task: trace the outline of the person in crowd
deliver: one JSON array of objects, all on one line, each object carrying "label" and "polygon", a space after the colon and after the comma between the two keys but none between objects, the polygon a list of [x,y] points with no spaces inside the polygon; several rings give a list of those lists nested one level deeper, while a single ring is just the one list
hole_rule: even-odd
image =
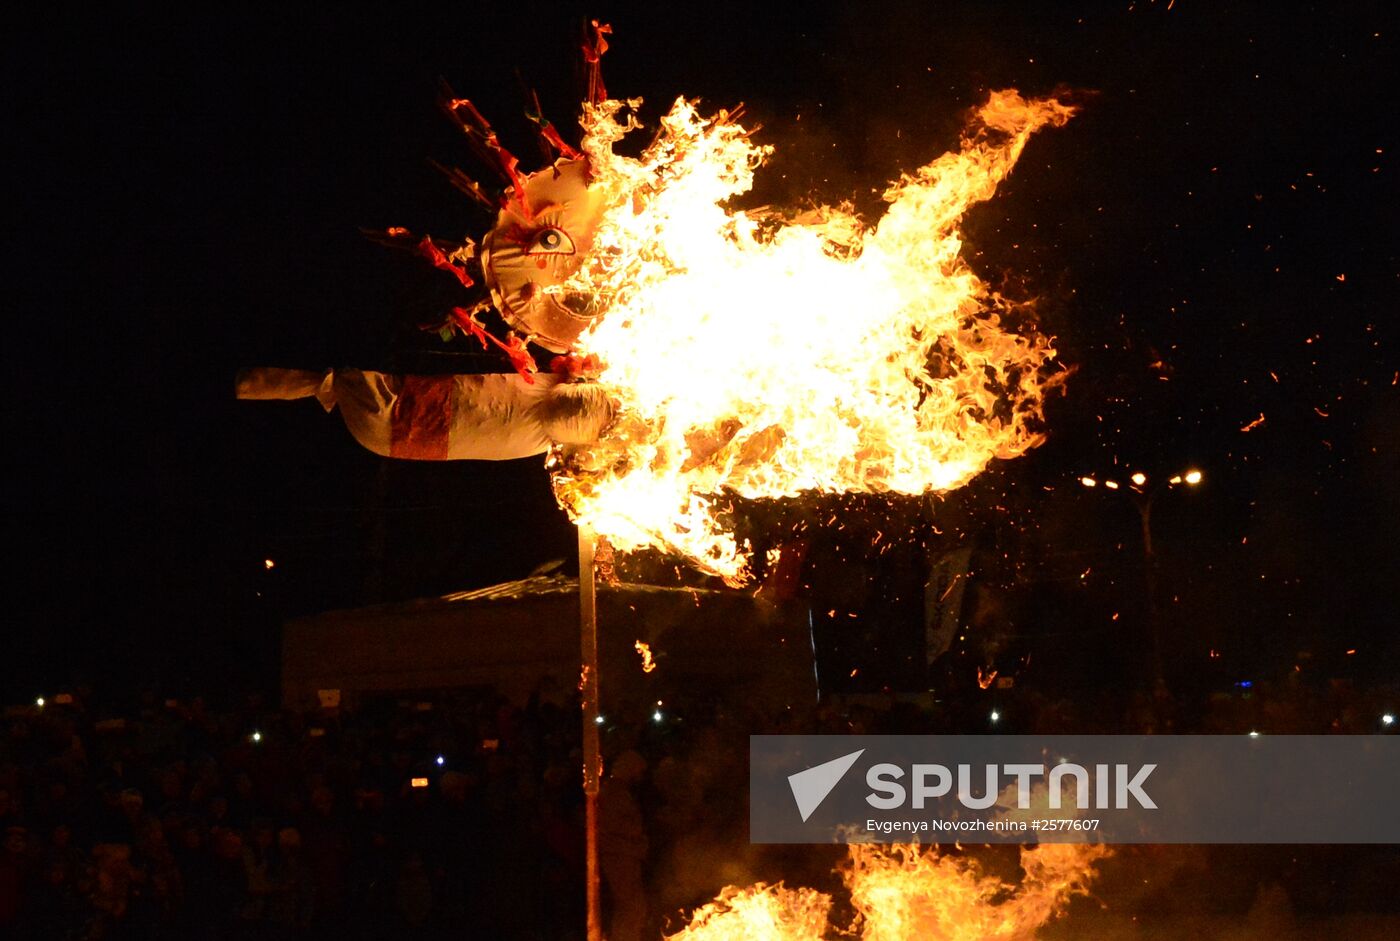
[{"label": "person in crowd", "polygon": [[[583,919],[584,825],[577,704],[543,689],[520,706],[491,689],[457,693],[426,708],[364,708],[302,714],[276,711],[253,697],[224,708],[212,696],[173,701],[143,690],[132,709],[76,689],[67,702],[11,712],[0,729],[0,940],[47,941],[114,939],[364,939],[407,936],[489,937],[494,941],[577,940]],[[1392,692],[1362,690],[1349,683],[1309,684],[1291,678],[1230,689],[1070,696],[1020,683],[1010,690],[969,687],[966,701],[924,705],[824,702],[820,708],[766,714],[745,704],[667,699],[667,712],[685,720],[657,724],[647,709],[611,717],[605,739],[610,759],[600,799],[599,853],[611,941],[656,937],[678,914],[713,897],[721,862],[756,856],[746,839],[745,771],[747,733],[956,733],[983,731],[993,701],[1008,732],[1359,733],[1376,731],[1396,701]],[[1320,867],[1360,897],[1382,899],[1394,866],[1360,851]],[[1296,873],[1267,871],[1231,865],[1246,890],[1267,876],[1307,903]]]}]

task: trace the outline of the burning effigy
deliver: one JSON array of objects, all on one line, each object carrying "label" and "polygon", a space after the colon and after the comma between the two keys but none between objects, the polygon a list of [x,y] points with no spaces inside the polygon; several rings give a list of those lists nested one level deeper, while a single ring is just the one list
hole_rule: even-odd
[{"label": "burning effigy", "polygon": [[[589,161],[563,139],[533,101],[530,113],[543,148],[552,158],[544,168],[527,174],[474,104],[444,86],[440,104],[445,115],[461,129],[482,169],[499,183],[494,191],[461,169],[438,165],[453,186],[497,217],[484,238],[451,240],[396,227],[364,233],[385,245],[410,251],[435,268],[450,274],[463,292],[462,304],[453,306],[440,321],[424,326],[447,340],[460,333],[501,357],[501,371],[482,374],[402,375],[350,368],[318,370],[259,368],[245,370],[238,376],[237,397],[250,400],[316,398],[327,411],[338,409],[348,429],[362,446],[384,457],[423,460],[507,460],[545,453],[557,446],[592,442],[613,416],[613,403],[596,383],[586,382],[590,362],[574,353],[579,337],[597,314],[591,299],[561,293],[559,288],[590,256],[592,237],[604,207]],[[605,98],[598,67],[611,28],[594,22],[587,47],[590,102]]]},{"label": "burning effigy", "polygon": [[[621,552],[660,549],[735,587],[754,578],[753,547],[737,536],[728,509],[734,500],[773,500],[818,493],[920,495],[962,487],[997,459],[1016,458],[1042,441],[1043,406],[1068,375],[1025,303],[1001,294],[979,276],[964,256],[960,224],[970,208],[993,197],[1037,131],[1066,124],[1075,108],[1059,98],[1026,98],[1013,89],[993,91],[968,120],[959,146],[888,184],[878,218],[865,218],[850,204],[751,209],[738,206],[775,148],[755,141],[741,109],[704,112],[697,101],[679,97],[658,120],[651,141],[634,156],[621,143],[643,127],[641,100],[609,97],[598,67],[611,29],[594,22],[583,49],[588,82],[576,147],[530,102],[546,165],[527,173],[472,102],[444,88],[442,106],[496,186],[455,168],[443,168],[454,187],[494,214],[494,225],[478,239],[448,240],[395,227],[369,234],[450,274],[464,293],[432,328],[446,340],[465,335],[500,357],[501,369],[489,375],[397,375],[352,369],[246,371],[239,379],[240,398],[317,398],[328,411],[337,407],[356,440],[379,455],[413,460],[507,459],[544,454],[558,501],[582,531]],[[958,855],[914,849],[853,846],[842,874],[857,921],[848,928],[831,924],[832,898],[818,891],[763,884],[725,890],[674,937],[687,939],[925,938],[1027,938],[1085,889],[1102,848],[1052,845],[1021,852],[1022,880],[1011,885]],[[596,663],[584,629],[585,791],[597,794]]]},{"label": "burning effigy", "polygon": [[496,225],[479,240],[449,241],[394,227],[374,234],[455,276],[466,296],[434,329],[468,335],[503,358],[502,372],[483,376],[400,376],[356,370],[250,370],[240,377],[241,398],[317,398],[327,410],[337,407],[359,443],[384,456],[423,459],[505,459],[546,453],[558,500],[571,516],[622,551],[658,548],[736,586],[752,578],[750,553],[723,518],[726,501],[829,493],[925,494],[963,486],[993,460],[1016,457],[1040,442],[1044,401],[1065,379],[1051,339],[1037,330],[1024,305],[991,289],[962,256],[961,219],[971,207],[992,197],[1036,131],[1068,122],[1075,109],[1057,98],[1026,98],[1013,90],[994,91],[972,116],[957,151],[942,155],[886,187],[884,215],[868,221],[847,205],[752,210],[734,209],[775,147],[755,142],[740,110],[704,114],[696,102],[680,97],[660,119],[652,142],[636,157],[620,153],[618,143],[642,127],[639,101],[608,98],[597,67],[610,29],[595,23],[584,51],[590,78],[576,148],[532,104],[530,115],[551,162],[528,175],[473,104],[445,89],[442,109],[462,129],[477,159],[503,186],[496,194],[461,170],[444,168],[455,188],[496,212]]}]

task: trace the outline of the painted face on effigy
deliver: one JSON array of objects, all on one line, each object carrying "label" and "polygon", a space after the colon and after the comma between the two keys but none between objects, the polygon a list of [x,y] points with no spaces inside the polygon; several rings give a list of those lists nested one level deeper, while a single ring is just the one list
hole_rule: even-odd
[{"label": "painted face on effigy", "polygon": [[512,191],[499,214],[496,225],[483,241],[481,256],[486,283],[498,310],[509,325],[553,352],[567,352],[593,320],[589,297],[562,292],[556,289],[579,269],[590,248],[603,209],[601,192],[591,187],[587,161],[580,159],[555,161],[554,165],[525,177],[519,192]]}]

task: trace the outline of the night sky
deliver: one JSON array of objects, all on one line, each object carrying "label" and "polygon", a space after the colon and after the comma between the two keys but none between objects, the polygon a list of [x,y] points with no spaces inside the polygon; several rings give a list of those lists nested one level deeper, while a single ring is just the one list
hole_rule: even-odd
[{"label": "night sky", "polygon": [[11,245],[6,342],[7,651],[0,659],[0,694],[15,700],[70,678],[267,676],[283,616],[491,584],[572,552],[572,534],[537,459],[503,465],[387,463],[363,451],[313,403],[241,404],[231,399],[235,370],[250,365],[482,371],[496,366],[414,330],[455,302],[452,279],[361,238],[359,227],[400,225],[450,238],[484,231],[486,223],[427,163],[467,161],[466,147],[435,108],[438,76],[476,101],[518,153],[532,154],[516,73],[539,90],[546,112],[568,128],[577,102],[575,31],[586,13],[616,28],[603,73],[613,95],[644,97],[649,119],[683,93],[714,109],[742,103],[777,150],[753,198],[782,206],[850,198],[873,217],[883,183],[955,146],[964,117],[993,88],[1070,95],[1083,109],[1067,127],[1039,134],[996,200],[973,211],[964,227],[971,262],[993,285],[1037,301],[1040,321],[1076,374],[1049,413],[1049,442],[946,500],[847,506],[850,537],[815,546],[809,576],[849,567],[874,587],[841,600],[855,614],[907,605],[860,534],[876,525],[906,528],[887,564],[896,570],[965,538],[988,558],[983,607],[1019,635],[1077,634],[1082,653],[1127,645],[1142,573],[1136,517],[1127,501],[1076,479],[1201,468],[1205,485],[1158,501],[1155,529],[1181,659],[1219,648],[1237,671],[1286,669],[1300,651],[1394,681],[1400,511],[1400,290],[1396,16],[1390,3],[1306,5],[1124,2],[1108,4],[915,3],[770,6],[456,3],[352,13],[92,10],[9,26],[4,67]]}]

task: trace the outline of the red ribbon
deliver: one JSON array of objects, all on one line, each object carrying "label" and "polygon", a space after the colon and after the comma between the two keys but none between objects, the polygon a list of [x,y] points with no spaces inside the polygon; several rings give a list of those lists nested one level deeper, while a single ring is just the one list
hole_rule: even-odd
[{"label": "red ribbon", "polygon": [[417,245],[417,252],[435,267],[452,273],[459,281],[464,288],[471,288],[475,283],[466,270],[452,261],[429,237],[425,236]]},{"label": "red ribbon", "polygon": [[538,370],[524,340],[512,332],[506,341],[501,341],[487,331],[465,308],[453,307],[450,313],[450,321],[467,334],[476,338],[481,344],[483,349],[489,349],[492,344],[503,352],[516,372],[529,384],[535,383],[534,375]]}]

